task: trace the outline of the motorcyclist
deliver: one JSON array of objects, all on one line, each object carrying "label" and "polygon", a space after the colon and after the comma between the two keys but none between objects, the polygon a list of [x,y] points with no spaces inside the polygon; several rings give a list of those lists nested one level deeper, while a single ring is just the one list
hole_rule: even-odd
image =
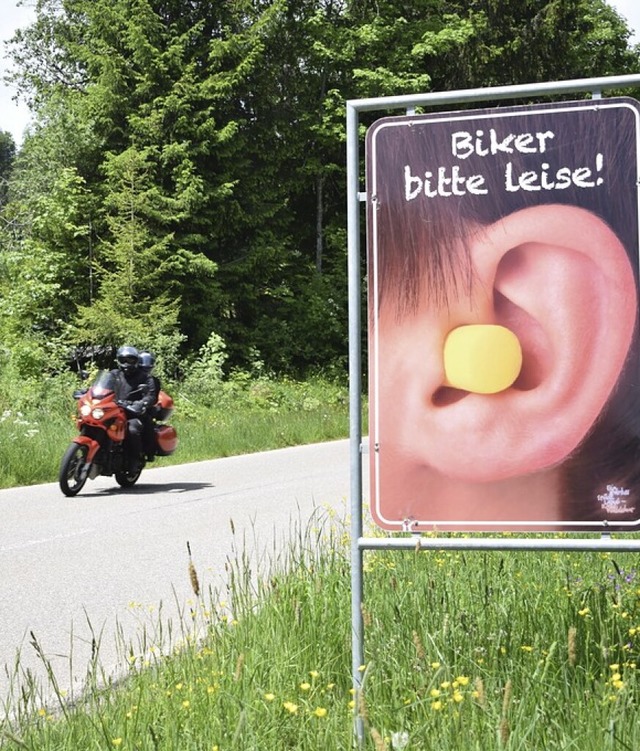
[{"label": "motorcyclist", "polygon": [[157,399],[153,378],[146,371],[139,367],[139,354],[136,348],[125,344],[117,350],[116,358],[118,363],[118,368],[111,371],[115,376],[117,384],[116,394],[118,401],[126,410],[128,419],[126,441],[132,456],[136,458],[141,458],[143,454],[144,419],[149,408],[154,405]]},{"label": "motorcyclist", "polygon": [[143,420],[143,439],[144,449],[148,459],[153,460],[155,453],[155,443],[154,420],[158,419],[161,409],[157,403],[157,399],[161,389],[161,384],[159,378],[152,374],[155,366],[155,356],[149,352],[145,351],[139,353],[139,367],[143,371],[152,379],[154,390],[156,397],[156,402],[149,407]]}]

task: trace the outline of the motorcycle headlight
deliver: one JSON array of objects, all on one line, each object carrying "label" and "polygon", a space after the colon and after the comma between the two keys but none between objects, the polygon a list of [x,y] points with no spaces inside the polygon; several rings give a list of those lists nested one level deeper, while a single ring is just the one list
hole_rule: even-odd
[{"label": "motorcycle headlight", "polygon": [[84,417],[88,417],[91,413],[91,407],[90,405],[85,403],[80,408],[80,414]]},{"label": "motorcycle headlight", "polygon": [[101,420],[104,416],[104,410],[101,408],[95,408],[91,413],[93,418],[97,420]]}]

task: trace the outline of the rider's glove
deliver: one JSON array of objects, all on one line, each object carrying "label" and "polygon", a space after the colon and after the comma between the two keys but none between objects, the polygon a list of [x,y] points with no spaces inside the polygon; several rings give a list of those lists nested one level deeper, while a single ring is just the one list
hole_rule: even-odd
[{"label": "rider's glove", "polygon": [[137,416],[143,415],[146,409],[144,401],[136,401],[118,400],[117,405],[125,409],[127,412]]},{"label": "rider's glove", "polygon": [[146,406],[143,400],[138,401],[128,402],[126,406],[126,410],[138,416],[143,415],[146,410]]}]

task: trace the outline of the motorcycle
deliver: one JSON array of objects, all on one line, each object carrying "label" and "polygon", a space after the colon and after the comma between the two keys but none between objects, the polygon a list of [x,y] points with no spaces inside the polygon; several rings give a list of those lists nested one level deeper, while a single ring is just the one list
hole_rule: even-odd
[{"label": "motorcycle", "polygon": [[[146,462],[144,457],[133,456],[127,450],[126,439],[128,415],[126,406],[117,399],[117,381],[115,375],[108,371],[101,371],[89,389],[74,391],[74,396],[78,401],[76,423],[79,432],[67,449],[62,460],[59,475],[59,484],[64,495],[71,497],[79,493],[88,479],[94,479],[100,475],[115,476],[116,483],[125,488],[133,486],[138,480]],[[153,456],[169,456],[177,449],[178,439],[175,428],[165,423],[173,413],[173,400],[164,391],[160,391],[156,405],[152,411],[154,434]]]}]

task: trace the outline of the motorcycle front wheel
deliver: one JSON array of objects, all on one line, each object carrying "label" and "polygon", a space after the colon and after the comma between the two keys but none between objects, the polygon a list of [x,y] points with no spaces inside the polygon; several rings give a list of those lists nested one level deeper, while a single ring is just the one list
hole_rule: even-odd
[{"label": "motorcycle front wheel", "polygon": [[64,455],[62,461],[59,474],[59,485],[64,495],[70,497],[75,496],[82,488],[86,482],[88,472],[84,471],[86,463],[86,458],[88,450],[87,446],[71,443]]}]

